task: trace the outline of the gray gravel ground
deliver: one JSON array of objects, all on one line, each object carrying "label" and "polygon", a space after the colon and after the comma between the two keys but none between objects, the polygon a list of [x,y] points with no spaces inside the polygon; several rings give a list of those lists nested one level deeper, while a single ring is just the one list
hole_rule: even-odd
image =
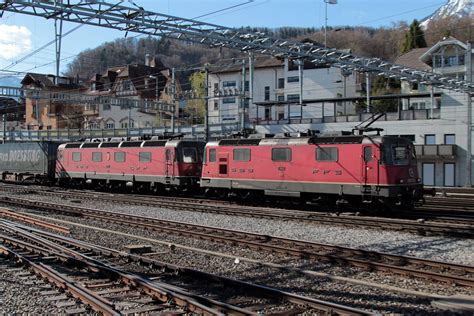
[{"label": "gray gravel ground", "polygon": [[[178,248],[173,249],[166,245],[152,243],[155,259],[229,277],[274,287],[294,293],[331,301],[341,304],[345,304],[358,308],[387,313],[418,314],[429,314],[442,312],[430,306],[431,301],[414,296],[390,292],[372,287],[355,285],[343,282],[334,282],[321,278],[309,277],[296,272],[279,270],[243,261],[236,263],[233,258],[224,258]],[[358,271],[347,267],[336,267],[311,261],[297,260],[263,253],[259,254],[248,250],[202,241],[190,240],[186,238],[174,237],[134,228],[126,228],[115,225],[64,216],[54,216],[83,224],[106,228],[110,230],[136,234],[150,238],[169,241],[171,243],[186,243],[194,247],[226,252],[238,256],[244,255],[269,262],[290,263],[294,266],[339,275],[357,277],[376,282],[383,282],[402,287],[421,290],[446,294],[465,293],[469,291],[461,287],[456,291],[442,285],[433,285],[419,281],[393,277],[386,278],[378,274]],[[97,233],[90,229],[72,226],[72,236],[93,243],[122,250],[126,244],[144,244],[143,240],[132,238],[104,232]]]},{"label": "gray gravel ground", "polygon": [[50,285],[45,281],[33,274],[27,275],[30,271],[26,268],[16,267],[9,261],[0,257],[0,315],[56,315],[65,314],[66,309],[57,307],[56,304],[59,301],[49,301],[45,299],[45,295],[42,295],[41,292],[57,289]]},{"label": "gray gravel ground", "polygon": [[[375,230],[352,228],[306,223],[300,223],[296,221],[286,221],[251,218],[247,217],[172,210],[143,206],[111,205],[109,201],[105,203],[98,201],[82,201],[81,206],[121,212],[195,224],[213,226],[289,238],[332,244],[375,251],[457,263],[461,264],[474,265],[474,243],[469,239],[461,239],[439,236],[418,236],[413,234],[386,230]],[[21,194],[21,198],[36,199],[51,202],[74,205],[79,204],[53,196],[43,196],[32,194]]]},{"label": "gray gravel ground", "polygon": [[[353,229],[280,221],[182,211],[167,210],[142,206],[124,206],[92,201],[83,201],[80,206],[98,208],[159,218],[261,233],[292,238],[322,242],[366,249],[462,263],[472,264],[474,260],[474,247],[469,240],[439,237],[424,237],[396,232]],[[236,263],[233,258],[223,258],[178,248],[172,250],[165,245],[154,244],[155,258],[164,261],[222,275],[276,287],[293,292],[352,306],[387,313],[401,313],[406,314],[439,313],[440,311],[432,307],[429,300],[413,296],[388,292],[380,289],[340,282],[334,282],[321,278],[310,277],[295,272],[278,270],[243,261]],[[431,284],[424,281],[361,271],[348,267],[333,266],[309,260],[298,260],[294,258],[255,252],[251,250],[209,242],[155,233],[148,231],[81,219],[62,216],[54,216],[73,221],[178,244],[239,256],[311,270],[384,284],[433,293],[449,295],[460,293],[465,294],[473,294],[464,288],[453,288],[440,284]],[[146,243],[142,240],[102,232],[98,234],[88,229],[73,227],[72,237],[118,249],[123,249],[124,245]],[[65,204],[78,205],[69,201],[50,196],[44,197],[32,194],[21,197]]]},{"label": "gray gravel ground", "polygon": [[[252,263],[241,261],[237,264],[233,258],[224,258],[176,248],[172,250],[168,246],[154,244],[153,250],[159,254],[151,256],[158,260],[193,268],[211,273],[278,288],[286,291],[363,309],[386,313],[417,314],[430,314],[442,312],[430,305],[431,301],[414,296],[388,292],[383,290],[366,286],[361,286],[340,282],[334,282],[320,278],[313,278],[297,273],[278,270]],[[72,237],[84,239],[92,243],[123,250],[125,245],[132,244],[143,244],[143,240],[120,236],[115,234],[102,232],[98,234],[88,228],[72,227]],[[186,242],[186,238],[173,238],[134,228],[125,228],[114,225],[100,223],[76,218],[74,221],[90,225],[106,227],[114,231],[120,231],[137,234],[151,238],[173,242],[181,241]],[[243,249],[221,245],[210,245],[204,241],[192,241],[194,247],[211,248],[216,251],[227,251],[237,256],[245,253],[254,257],[268,261],[278,261],[278,256],[259,254]],[[305,267],[326,272],[331,271],[330,265],[307,262]],[[338,269],[341,273],[350,274],[352,269],[337,267],[332,270],[336,274]],[[296,265],[295,259],[285,258]],[[304,265],[304,260],[299,264]]]}]

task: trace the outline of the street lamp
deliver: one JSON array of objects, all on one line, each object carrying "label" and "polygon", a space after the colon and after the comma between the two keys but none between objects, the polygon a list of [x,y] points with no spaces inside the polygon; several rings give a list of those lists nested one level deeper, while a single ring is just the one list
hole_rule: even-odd
[{"label": "street lamp", "polygon": [[327,47],[327,23],[328,19],[327,14],[327,4],[337,4],[337,0],[323,0],[325,3],[325,26],[324,43],[324,47]]}]

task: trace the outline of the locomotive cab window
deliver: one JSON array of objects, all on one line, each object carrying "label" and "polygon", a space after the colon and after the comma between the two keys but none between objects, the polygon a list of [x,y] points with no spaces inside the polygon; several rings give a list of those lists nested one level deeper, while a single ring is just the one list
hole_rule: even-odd
[{"label": "locomotive cab window", "polygon": [[316,160],[319,161],[333,162],[338,161],[338,148],[336,147],[317,147],[316,150]]},{"label": "locomotive cab window", "polygon": [[151,152],[139,152],[139,161],[142,162],[151,162]]},{"label": "locomotive cab window", "polygon": [[290,148],[272,148],[272,161],[279,162],[284,162],[291,161],[292,157],[292,153]]},{"label": "locomotive cab window", "polygon": [[102,160],[102,153],[100,152],[93,152],[92,155],[92,161],[95,162],[101,162]]},{"label": "locomotive cab window", "polygon": [[211,148],[210,150],[209,148],[209,162],[216,162],[216,150],[215,148]]},{"label": "locomotive cab window", "polygon": [[251,157],[251,152],[249,148],[237,148],[233,149],[233,160],[236,161],[250,161]]},{"label": "locomotive cab window", "polygon": [[78,162],[82,161],[81,160],[81,153],[79,152],[73,152],[72,155],[72,160]]},{"label": "locomotive cab window", "polygon": [[184,147],[182,151],[183,157],[183,162],[186,163],[193,163],[197,162],[197,153],[196,148],[192,147]]},{"label": "locomotive cab window", "polygon": [[125,152],[115,152],[114,155],[114,161],[117,162],[125,162]]},{"label": "locomotive cab window", "polygon": [[170,149],[166,149],[165,153],[165,157],[166,161],[170,161],[171,159],[171,151]]},{"label": "locomotive cab window", "polygon": [[393,145],[392,148],[392,155],[393,165],[408,165],[409,163],[410,151],[408,146],[398,145]]}]

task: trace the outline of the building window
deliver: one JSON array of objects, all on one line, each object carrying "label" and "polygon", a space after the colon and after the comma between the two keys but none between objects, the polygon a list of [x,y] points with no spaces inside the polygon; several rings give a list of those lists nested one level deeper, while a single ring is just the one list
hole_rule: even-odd
[{"label": "building window", "polygon": [[125,152],[115,152],[114,155],[114,161],[117,162],[125,162]]},{"label": "building window", "polygon": [[285,85],[285,79],[283,78],[278,78],[278,89],[284,89]]},{"label": "building window", "polygon": [[281,102],[285,100],[283,95],[278,95],[277,97],[277,101],[280,101]]},{"label": "building window", "polygon": [[455,186],[455,164],[453,163],[444,163],[444,183],[443,181],[444,186],[451,187]]},{"label": "building window", "polygon": [[128,122],[121,122],[121,128],[128,128]]},{"label": "building window", "polygon": [[244,83],[244,91],[249,91],[250,89],[249,90],[250,85],[249,87],[249,82],[247,79]]},{"label": "building window", "polygon": [[142,162],[151,162],[151,152],[139,152],[139,161]]},{"label": "building window", "polygon": [[445,66],[457,66],[457,56],[447,56],[449,57],[445,57]]},{"label": "building window", "polygon": [[111,106],[109,102],[107,101],[109,100],[104,100],[103,106],[103,110],[105,111],[107,110],[111,110]]},{"label": "building window", "polygon": [[435,164],[433,163],[423,163],[422,166],[422,173],[423,185],[432,186],[436,185],[435,184]]},{"label": "building window", "polygon": [[216,162],[216,149],[209,149],[209,162]]},{"label": "building window", "polygon": [[295,83],[299,82],[299,76],[290,76],[292,77],[288,77],[287,80],[288,83]]},{"label": "building window", "polygon": [[37,105],[33,105],[32,108],[32,117],[36,119],[37,117],[37,107],[38,107]]},{"label": "building window", "polygon": [[114,129],[115,127],[115,126],[114,122],[107,122],[105,126],[105,129]]},{"label": "building window", "polygon": [[222,103],[225,104],[234,104],[236,102],[236,98],[234,97],[230,98],[223,98]]},{"label": "building window", "polygon": [[436,143],[436,138],[434,134],[426,134],[425,137],[425,145],[435,145]]},{"label": "building window", "polygon": [[456,143],[455,138],[455,134],[445,134],[444,137],[444,144],[451,145],[457,144]]},{"label": "building window", "polygon": [[122,91],[127,91],[131,90],[132,85],[130,80],[123,80],[122,83]]},{"label": "building window", "polygon": [[300,98],[300,95],[298,94],[288,94],[287,97],[287,101],[290,102],[299,102]]},{"label": "building window", "polygon": [[316,160],[319,161],[338,161],[338,148],[336,147],[317,147],[316,150]]},{"label": "building window", "polygon": [[214,101],[213,104],[213,110],[218,110],[219,108],[218,101]]},{"label": "building window", "polygon": [[265,101],[269,101],[270,99],[270,88],[269,86],[265,86],[264,91],[264,99]]},{"label": "building window", "polygon": [[100,152],[93,152],[92,155],[92,161],[95,162],[101,162],[102,160],[102,153]]},{"label": "building window", "polygon": [[289,148],[272,148],[272,161],[279,162],[286,162],[291,161],[292,157],[291,149]]},{"label": "building window", "polygon": [[236,87],[236,81],[223,81],[222,86],[224,88],[232,87]]},{"label": "building window", "polygon": [[411,134],[407,134],[405,135],[403,134],[398,136],[405,138],[406,138],[413,142],[415,142],[415,135]]},{"label": "building window", "polygon": [[236,161],[250,161],[251,157],[251,152],[249,148],[237,148],[233,150],[233,160]]},{"label": "building window", "polygon": [[73,152],[72,155],[72,160],[76,162],[80,162],[81,160],[81,153],[79,152]]}]

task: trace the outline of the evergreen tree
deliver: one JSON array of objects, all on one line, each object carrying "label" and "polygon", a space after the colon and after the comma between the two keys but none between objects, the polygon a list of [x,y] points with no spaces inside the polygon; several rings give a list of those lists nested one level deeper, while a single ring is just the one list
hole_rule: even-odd
[{"label": "evergreen tree", "polygon": [[404,41],[402,47],[402,53],[405,53],[415,48],[420,48],[427,47],[426,41],[425,40],[424,33],[420,26],[419,22],[415,19],[410,26],[409,30],[405,33],[405,36]]}]

